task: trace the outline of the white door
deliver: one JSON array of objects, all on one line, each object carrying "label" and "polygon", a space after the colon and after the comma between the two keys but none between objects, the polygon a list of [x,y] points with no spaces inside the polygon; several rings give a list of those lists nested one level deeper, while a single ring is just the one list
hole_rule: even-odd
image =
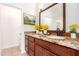
[{"label": "white door", "polygon": [[[2,44],[1,48],[3,48],[1,49],[8,48],[18,46],[20,42],[22,40],[24,39],[23,34],[23,26],[22,28],[23,24],[22,18],[22,14],[21,10],[14,7],[7,6],[0,4],[0,24],[1,22],[0,26],[1,24],[1,29],[0,29],[2,37],[2,42],[1,40]],[[21,39],[21,40],[20,40],[20,39]]]}]

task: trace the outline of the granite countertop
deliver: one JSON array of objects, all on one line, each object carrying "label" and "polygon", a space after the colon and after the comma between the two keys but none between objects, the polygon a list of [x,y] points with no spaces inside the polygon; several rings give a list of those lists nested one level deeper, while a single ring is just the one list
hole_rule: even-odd
[{"label": "granite countertop", "polygon": [[[39,34],[33,33],[25,33],[25,35],[30,36],[43,40],[47,41],[60,45],[74,49],[79,50],[79,39],[77,37],[76,39],[66,38],[62,40],[55,39],[51,38],[48,38],[48,35]],[[52,34],[51,36],[53,36]]]}]

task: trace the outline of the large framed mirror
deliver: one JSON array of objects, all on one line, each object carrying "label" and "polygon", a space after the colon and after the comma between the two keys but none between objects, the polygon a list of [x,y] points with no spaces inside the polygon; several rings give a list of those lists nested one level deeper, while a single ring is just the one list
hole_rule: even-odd
[{"label": "large framed mirror", "polygon": [[61,32],[65,32],[65,16],[66,18],[65,13],[65,3],[55,3],[53,4],[52,4],[39,12],[39,24],[47,24],[49,28],[48,30],[51,31],[55,31],[56,33],[57,29],[58,28],[59,28]]}]

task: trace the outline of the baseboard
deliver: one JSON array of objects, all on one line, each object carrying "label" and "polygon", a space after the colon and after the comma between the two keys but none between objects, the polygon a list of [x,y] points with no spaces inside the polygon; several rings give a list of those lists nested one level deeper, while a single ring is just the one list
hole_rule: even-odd
[{"label": "baseboard", "polygon": [[2,49],[5,49],[14,47],[19,46],[18,42],[17,44],[11,44],[7,46],[2,47]]}]

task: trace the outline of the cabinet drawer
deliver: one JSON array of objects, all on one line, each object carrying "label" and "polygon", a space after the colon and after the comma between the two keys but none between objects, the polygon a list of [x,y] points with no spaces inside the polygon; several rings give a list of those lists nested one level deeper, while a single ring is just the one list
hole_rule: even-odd
[{"label": "cabinet drawer", "polygon": [[40,39],[35,39],[35,43],[45,48],[47,47],[48,49],[48,42],[45,41]]},{"label": "cabinet drawer", "polygon": [[39,39],[35,39],[35,43],[43,47],[44,48],[49,50],[49,42]]},{"label": "cabinet drawer", "polygon": [[29,41],[34,42],[34,38],[29,36],[29,38],[28,36]]},{"label": "cabinet drawer", "polygon": [[35,39],[36,44],[37,44],[52,52],[57,55],[66,56],[73,56],[75,53],[75,51],[71,49],[57,44],[48,42],[43,40],[37,39]]},{"label": "cabinet drawer", "polygon": [[52,53],[38,45],[35,45],[35,56],[56,56],[56,55]]},{"label": "cabinet drawer", "polygon": [[51,51],[57,54],[57,55],[66,56],[71,56],[75,55],[75,51],[69,48],[55,44],[50,43],[48,44],[49,46],[48,47],[50,51]]},{"label": "cabinet drawer", "polygon": [[33,50],[34,52],[34,42],[29,41],[29,48]]}]

